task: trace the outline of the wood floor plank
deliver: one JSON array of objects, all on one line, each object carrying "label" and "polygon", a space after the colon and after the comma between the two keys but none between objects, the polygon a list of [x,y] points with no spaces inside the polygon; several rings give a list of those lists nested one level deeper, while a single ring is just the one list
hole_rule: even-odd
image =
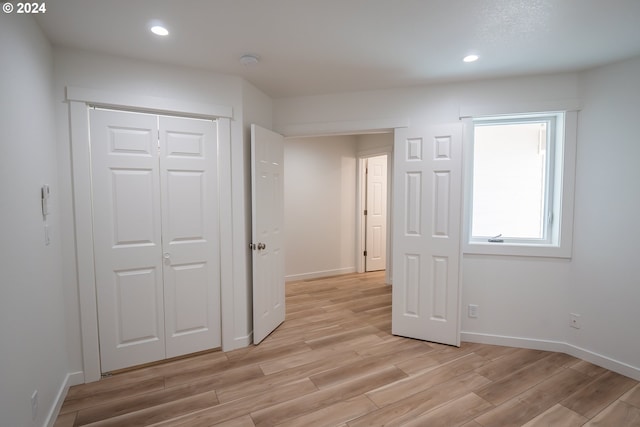
[{"label": "wood floor plank", "polygon": [[303,365],[316,360],[320,360],[329,357],[340,357],[342,353],[354,352],[360,349],[375,345],[382,341],[377,335],[366,335],[364,336],[355,338],[343,343],[335,343],[319,349],[301,353],[297,353],[287,357],[259,364],[266,375],[279,372],[283,370]]},{"label": "wood floor plank", "polygon": [[551,426],[574,427],[582,426],[588,419],[565,407],[559,404],[556,404],[524,425],[522,427],[547,427]]},{"label": "wood floor plank", "polygon": [[396,401],[396,402],[380,408],[348,423],[350,427],[380,426],[397,425],[407,422],[448,402],[453,401],[462,396],[485,385],[491,381],[473,372],[468,372],[438,385]]},{"label": "wood floor plank", "polygon": [[67,398],[63,404],[60,413],[63,414],[76,411],[107,402],[128,398],[147,393],[164,390],[164,377],[152,377],[152,378],[130,383],[126,383],[116,388],[109,388],[102,391],[97,391],[94,393],[86,392],[79,395],[75,395],[71,398]]},{"label": "wood floor plank", "polygon": [[282,423],[276,425],[279,427],[317,427],[336,426],[354,419],[360,416],[377,409],[376,405],[364,395],[360,395],[345,401],[341,401]]},{"label": "wood floor plank", "polygon": [[377,345],[367,347],[363,347],[357,350],[358,354],[365,357],[370,356],[380,356],[395,353],[414,352],[421,355],[425,353],[428,353],[436,351],[427,342],[397,337],[393,337],[387,339]]},{"label": "wood floor plank", "polygon": [[637,382],[629,378],[607,370],[586,386],[562,401],[562,405],[590,419],[603,409],[612,403],[632,388]]},{"label": "wood floor plank", "polygon": [[577,360],[575,364],[572,365],[571,368],[588,375],[592,377],[596,377],[602,374],[607,371],[606,369],[590,363],[586,361]]},{"label": "wood floor plank", "polygon": [[516,427],[526,423],[551,407],[567,396],[572,394],[590,382],[591,378],[584,374],[570,369],[565,369],[559,373],[549,378],[492,410],[476,418],[479,423],[485,427]]},{"label": "wood floor plank", "polygon": [[[83,425],[114,417],[173,402],[178,398],[184,398],[199,395],[203,393],[214,391],[220,380],[219,377],[211,377],[157,391],[125,398],[99,405],[94,406],[78,411],[76,424]],[[217,397],[214,403],[218,404]],[[214,401],[206,401],[209,403]]]},{"label": "wood floor plank", "polygon": [[471,419],[493,407],[489,402],[479,397],[474,393],[468,393],[462,397],[446,404],[434,410],[417,417],[410,421],[403,424],[403,427],[421,427],[425,426],[434,427],[449,427],[459,425]]},{"label": "wood floor plank", "polygon": [[458,347],[403,338],[391,335],[391,287],[384,284],[385,272],[376,272],[297,281],[286,284],[287,312],[286,321],[261,343],[228,352],[212,351],[119,372],[98,382],[71,387],[54,427],[84,426],[131,426],[142,425],[196,427],[254,427],[258,425],[345,427],[413,425],[480,427],[525,425],[531,427],[551,425],[564,427],[587,422],[594,426],[621,427],[640,426],[640,383],[566,354],[465,342]]},{"label": "wood floor plank", "polygon": [[[275,387],[294,382],[304,379],[308,380],[309,376],[335,368],[335,361],[331,358],[325,358],[300,366],[282,371],[253,380],[227,386],[217,389],[218,397],[221,402],[229,402],[243,397],[271,392]],[[352,352],[341,353],[338,360],[348,363],[355,360],[361,360],[360,356]]]},{"label": "wood floor plank", "polygon": [[366,376],[362,377],[328,388],[276,405],[256,411],[250,412],[256,427],[271,426],[322,408],[343,400],[347,400],[351,398],[387,384],[392,383],[407,376],[405,373],[394,367],[389,367]]},{"label": "wood floor plank", "polygon": [[551,361],[546,357],[518,370],[484,387],[476,392],[478,396],[491,403],[496,406],[501,404],[513,397],[532,387],[548,377],[554,375],[564,369]]},{"label": "wood floor plank", "polygon": [[72,413],[61,414],[56,420],[53,427],[73,427],[76,425],[75,422],[77,413],[75,412],[70,412]]},{"label": "wood floor plank", "polygon": [[632,405],[637,407],[640,408],[640,383],[623,395],[620,400],[621,400]]},{"label": "wood floor plank", "polygon": [[583,425],[586,427],[635,427],[640,426],[640,409],[623,401],[616,401],[600,413],[590,421]]},{"label": "wood floor plank", "polygon": [[410,375],[414,375],[420,373],[433,369],[442,365],[438,362],[437,362],[433,356],[433,352],[429,352],[406,361],[400,362],[395,365],[406,373]]},{"label": "wood floor plank", "polygon": [[517,349],[512,347],[508,347],[495,345],[485,345],[474,348],[474,352],[479,355],[490,361],[496,360],[506,355],[517,351]]},{"label": "wood floor plank", "polygon": [[363,328],[359,328],[317,339],[306,341],[306,344],[310,347],[315,350],[325,347],[343,343],[355,338],[359,338],[365,335],[373,335],[379,331],[378,329],[372,326],[368,326]]},{"label": "wood floor plank", "polygon": [[123,374],[117,375],[110,377],[101,378],[100,381],[80,385],[72,386],[69,390],[66,397],[66,401],[70,401],[87,397],[88,396],[99,394],[107,394],[111,392],[117,392],[123,388],[133,386],[143,382],[149,382],[158,381],[163,376],[150,373],[146,370],[140,371],[133,371]]},{"label": "wood floor plank", "polygon": [[246,415],[237,418],[222,422],[222,423],[215,424],[211,427],[256,427],[250,415]]},{"label": "wood floor plank", "polygon": [[236,383],[262,377],[263,373],[257,365],[242,366],[232,369],[230,361],[222,366],[214,369],[208,368],[203,368],[186,370],[182,372],[175,372],[165,376],[165,386],[168,388],[187,383],[200,381],[205,378],[209,378],[215,383],[215,387],[221,387],[227,384]]},{"label": "wood floor plank", "polygon": [[155,406],[113,417],[106,418],[102,420],[88,424],[92,427],[118,427],[125,426],[130,427],[150,425],[156,423],[182,415],[187,414],[207,408],[214,407],[219,403],[214,390],[212,391],[181,399],[177,399],[159,406]]},{"label": "wood floor plank", "polygon": [[540,350],[519,349],[498,359],[492,362],[479,367],[476,371],[477,373],[495,381],[507,376],[520,369],[549,355],[551,353]]},{"label": "wood floor plank", "polygon": [[383,357],[370,357],[364,359],[358,360],[327,371],[310,376],[309,379],[320,389],[326,388],[364,376],[373,371],[382,370],[389,368],[398,369],[391,365],[387,359]]},{"label": "wood floor plank", "polygon": [[157,427],[208,427],[212,425],[237,418],[244,414],[249,414],[253,411],[276,406],[280,403],[289,401],[313,392],[318,390],[308,378],[272,388],[269,393],[264,393],[254,394],[212,407],[190,413],[155,425]]},{"label": "wood floor plank", "polygon": [[383,388],[371,392],[367,394],[376,405],[382,407],[393,403],[417,393],[425,390],[454,378],[461,374],[475,369],[487,362],[483,358],[474,354],[469,354],[452,362],[421,374],[409,377],[403,380],[395,382]]}]

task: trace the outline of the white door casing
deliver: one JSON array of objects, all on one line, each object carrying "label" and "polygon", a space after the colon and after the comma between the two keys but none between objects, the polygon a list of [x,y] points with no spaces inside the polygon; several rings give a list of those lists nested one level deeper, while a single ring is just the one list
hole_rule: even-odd
[{"label": "white door casing", "polygon": [[217,175],[217,124],[209,120],[203,120],[161,116],[159,120],[160,140],[160,169],[162,196],[162,215],[166,358],[174,357],[221,346],[219,243],[217,197],[218,190]]},{"label": "white door casing", "polygon": [[94,235],[101,368],[102,372],[163,359],[165,350],[160,203],[160,181],[157,142],[157,117],[152,115],[95,110],[90,110],[90,123],[93,195]]},{"label": "white door casing", "polygon": [[460,342],[459,323],[459,278],[461,213],[462,133],[461,124],[452,124],[447,126],[397,129],[394,147],[394,241],[392,313],[392,334],[458,346]]},{"label": "white door casing", "polygon": [[220,346],[220,299],[217,184],[217,146],[216,123],[209,121],[113,111],[91,110],[90,115],[94,226],[94,242],[101,367],[104,372]]},{"label": "white door casing", "polygon": [[372,157],[367,159],[367,199],[366,208],[367,212],[366,219],[366,259],[365,263],[367,272],[380,270],[384,270],[386,266],[387,204],[387,155]]},{"label": "white door casing", "polygon": [[253,240],[251,244],[253,255],[253,339],[255,345],[259,343],[285,320],[285,297],[283,232],[284,214],[284,140],[281,135],[252,124],[251,130],[252,198],[252,232]]}]

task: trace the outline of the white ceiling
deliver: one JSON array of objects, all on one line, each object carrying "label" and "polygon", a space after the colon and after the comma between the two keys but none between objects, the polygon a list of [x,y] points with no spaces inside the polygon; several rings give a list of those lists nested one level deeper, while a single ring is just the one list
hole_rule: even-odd
[{"label": "white ceiling", "polygon": [[[54,44],[203,69],[242,76],[274,98],[339,92],[402,87],[439,82],[579,70],[640,55],[640,0],[181,0],[55,0],[47,2],[46,14],[38,16],[38,22]],[[171,34],[161,39],[147,31],[153,19],[164,22]],[[257,53],[261,59],[257,66],[247,67],[239,64],[239,57],[246,53]],[[461,57],[473,52],[482,56],[476,63],[464,64]]]}]

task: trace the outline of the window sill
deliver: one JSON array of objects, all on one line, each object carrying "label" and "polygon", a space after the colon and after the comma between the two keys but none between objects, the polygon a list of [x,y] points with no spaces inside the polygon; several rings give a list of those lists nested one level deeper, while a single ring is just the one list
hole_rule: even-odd
[{"label": "window sill", "polygon": [[524,244],[502,243],[467,243],[463,243],[463,254],[473,254],[494,255],[513,256],[536,257],[561,258],[571,258],[571,245],[538,245]]}]

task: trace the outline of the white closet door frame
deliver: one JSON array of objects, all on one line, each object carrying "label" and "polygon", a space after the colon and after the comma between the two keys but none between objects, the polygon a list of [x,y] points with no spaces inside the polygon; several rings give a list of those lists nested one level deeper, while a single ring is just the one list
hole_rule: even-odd
[{"label": "white closet door frame", "polygon": [[[91,179],[89,125],[89,107],[100,107],[139,111],[160,114],[189,116],[197,118],[214,119],[218,120],[219,150],[219,169],[220,243],[221,247],[233,247],[232,234],[233,220],[231,210],[232,203],[231,184],[231,137],[230,120],[234,115],[231,107],[208,104],[191,103],[177,100],[67,87],[67,100],[69,108],[74,213],[75,217],[76,263],[79,290],[79,298],[84,382],[91,382],[99,380],[101,375],[98,336],[93,231],[91,199]],[[232,251],[220,251],[221,283],[228,285],[232,289],[222,289],[222,302],[221,306],[223,351],[226,343],[233,340],[233,304],[225,303],[225,293],[233,294],[233,258]]]}]

